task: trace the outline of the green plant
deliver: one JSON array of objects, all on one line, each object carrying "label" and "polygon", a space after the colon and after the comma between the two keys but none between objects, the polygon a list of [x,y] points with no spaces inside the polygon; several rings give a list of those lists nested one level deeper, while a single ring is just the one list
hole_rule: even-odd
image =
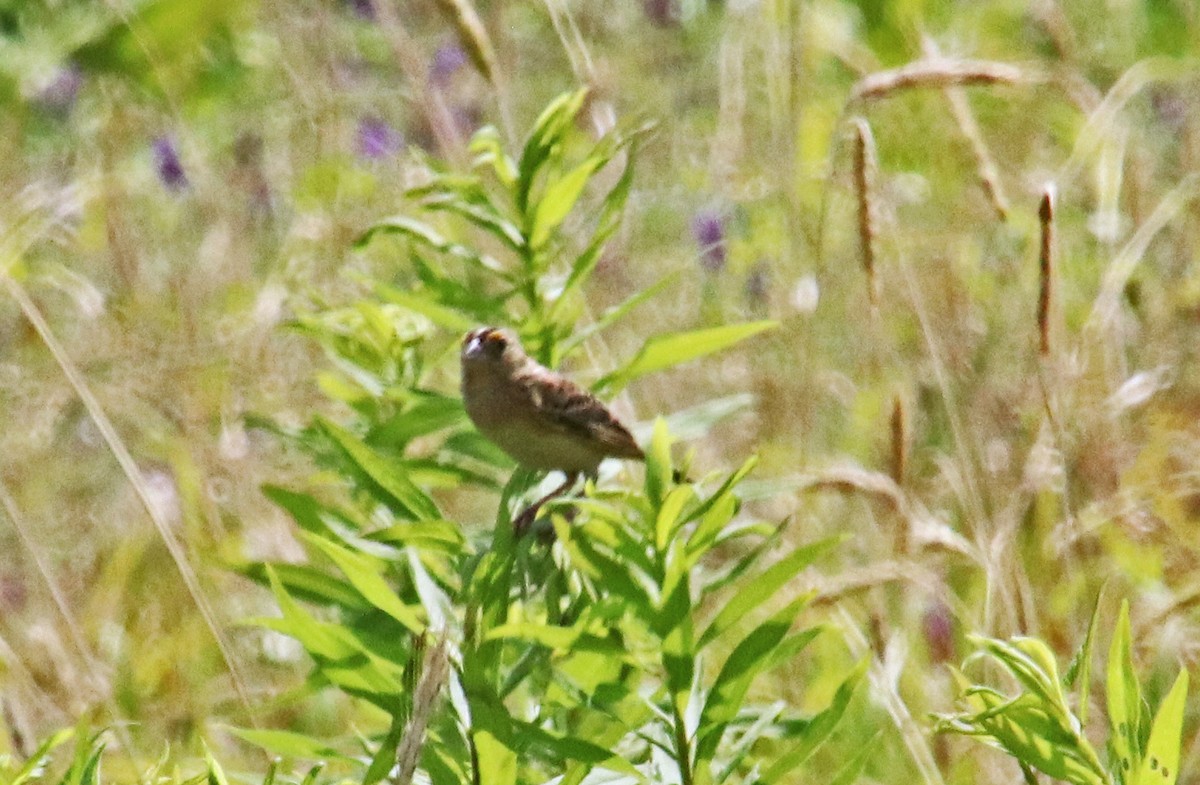
[{"label": "green plant", "polygon": [[956,669],[954,675],[965,711],[940,718],[937,730],[973,736],[1015,757],[1029,782],[1034,782],[1033,770],[1079,785],[1173,785],[1178,777],[1183,719],[1188,683],[1188,672],[1182,669],[1150,724],[1141,688],[1133,668],[1128,602],[1123,602],[1109,651],[1106,682],[1108,729],[1108,763],[1104,763],[1085,734],[1089,694],[1091,649],[1099,611],[1094,614],[1089,632],[1072,672],[1079,677],[1078,712],[1070,706],[1051,651],[1041,640],[1023,636],[1006,641],[976,636],[971,639],[980,651],[973,657],[998,663],[1021,686],[1018,694],[1010,696],[988,685],[974,684]]},{"label": "green plant", "polygon": [[[808,758],[843,714],[864,670],[852,668],[827,708],[812,718],[751,697],[754,679],[792,661],[819,634],[820,627],[793,629],[812,596],[787,597],[788,582],[835,544],[824,540],[774,558],[784,527],[745,520],[737,492],[755,462],[700,483],[677,482],[667,420],[656,421],[640,490],[588,488],[585,498],[550,505],[555,545],[514,537],[510,511],[534,478],[519,470],[504,487],[491,535],[446,519],[430,490],[440,484],[484,483],[508,462],[466,425],[456,396],[434,391],[439,326],[457,331],[482,321],[513,323],[540,359],[553,365],[649,295],[636,295],[578,331],[579,292],[615,227],[631,176],[631,156],[603,198],[590,238],[564,269],[554,266],[566,243],[561,228],[592,178],[632,144],[636,134],[582,145],[573,122],[584,94],[558,98],[538,121],[518,162],[505,156],[493,131],[480,132],[471,146],[490,178],[431,170],[431,181],[413,194],[427,211],[454,219],[441,227],[400,215],[372,227],[365,238],[389,234],[403,238],[417,278],[404,286],[371,286],[383,303],[369,301],[303,318],[298,326],[324,344],[339,373],[322,377],[324,391],[350,406],[356,421],[347,426],[319,416],[292,437],[346,490],[337,502],[277,487],[265,491],[296,520],[312,562],[246,565],[247,573],[272,586],[283,616],[256,621],[299,640],[314,662],[311,688],[334,687],[381,710],[388,725],[370,739],[364,781],[411,776],[417,763],[435,783],[579,782],[593,770],[606,769],[633,781],[701,783],[777,781]],[[634,358],[598,382],[609,393],[645,374],[722,349],[770,326],[757,323],[652,337]],[[313,758],[331,751],[303,735],[245,730],[241,736],[279,753]],[[731,407],[715,402],[678,420],[701,431]],[[487,241],[506,254],[505,262],[473,250]],[[448,238],[453,230],[484,235],[471,244]]]}]

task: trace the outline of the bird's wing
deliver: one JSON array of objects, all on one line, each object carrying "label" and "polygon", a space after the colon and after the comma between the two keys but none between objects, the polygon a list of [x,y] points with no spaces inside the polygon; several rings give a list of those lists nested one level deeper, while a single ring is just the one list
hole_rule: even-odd
[{"label": "bird's wing", "polygon": [[642,459],[644,455],[630,433],[596,396],[565,378],[543,372],[528,375],[528,387],[536,407],[545,414],[550,422],[565,430],[591,440],[597,444],[598,449],[614,457]]}]

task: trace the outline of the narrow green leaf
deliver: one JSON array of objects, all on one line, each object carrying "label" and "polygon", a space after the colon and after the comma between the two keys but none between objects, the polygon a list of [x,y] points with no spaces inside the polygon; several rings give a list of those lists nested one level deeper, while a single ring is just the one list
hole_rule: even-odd
[{"label": "narrow green leaf", "polygon": [[464,315],[458,311],[436,302],[430,296],[424,296],[420,293],[403,290],[383,284],[375,284],[375,291],[382,299],[425,316],[436,325],[455,332],[465,332],[477,326],[475,320]]},{"label": "narrow green leaf", "polygon": [[207,774],[206,778],[208,785],[229,785],[228,779],[223,769],[219,763],[212,755],[206,743],[205,746],[205,759],[207,767]]},{"label": "narrow green leaf", "polygon": [[[754,609],[765,603],[782,587],[800,572],[826,553],[839,542],[841,538],[827,538],[799,548],[769,568],[755,579],[747,582],[725,605],[702,635],[699,644],[701,648],[710,643]],[[812,595],[808,594],[805,599],[811,600]]]},{"label": "narrow green leaf", "polygon": [[738,715],[752,682],[773,662],[772,653],[782,642],[801,611],[808,603],[808,598],[799,598],[775,613],[738,643],[725,661],[706,700],[699,724],[700,734],[696,749],[697,760],[711,761],[729,722]]},{"label": "narrow green leaf", "polygon": [[1180,750],[1189,679],[1187,669],[1182,669],[1168,694],[1161,704],[1153,722],[1141,767],[1136,779],[1136,785],[1174,785],[1177,779],[1180,760]]},{"label": "narrow green leaf", "polygon": [[655,545],[657,550],[661,552],[666,549],[681,522],[680,518],[684,507],[695,498],[694,492],[690,486],[682,485],[671,488],[658,511],[655,524]]},{"label": "narrow green leaf", "polygon": [[328,531],[320,513],[324,508],[315,498],[308,494],[295,492],[280,486],[265,484],[260,489],[264,496],[287,512],[302,529],[319,533]]},{"label": "narrow green leaf", "polygon": [[1109,744],[1115,757],[1113,764],[1123,775],[1123,780],[1132,785],[1133,773],[1140,770],[1141,762],[1139,735],[1141,723],[1142,696],[1133,666],[1128,600],[1122,603],[1108,654],[1106,687],[1107,707],[1110,726]]},{"label": "narrow green leaf", "polygon": [[530,194],[536,177],[555,149],[560,146],[573,118],[577,115],[587,95],[585,89],[561,94],[550,102],[537,119],[523,149],[518,165],[518,174],[515,197],[516,205],[523,215],[528,215]]},{"label": "narrow green leaf", "polygon": [[1067,684],[1073,683],[1077,673],[1079,686],[1077,692],[1079,696],[1078,715],[1081,727],[1086,728],[1090,702],[1093,653],[1096,637],[1095,633],[1099,626],[1101,601],[1102,597],[1098,595],[1082,646],[1073,659],[1064,678]]},{"label": "narrow green leaf", "polygon": [[331,759],[351,760],[349,756],[330,746],[324,741],[310,735],[287,730],[242,728],[226,726],[226,729],[234,735],[275,755],[294,758],[302,758],[314,760]]},{"label": "narrow green leaf", "polygon": [[65,743],[75,736],[75,730],[71,728],[65,728],[57,731],[45,738],[32,755],[30,755],[8,782],[7,785],[22,785],[26,782],[41,779],[49,762],[51,751]]},{"label": "narrow green leaf", "polygon": [[472,164],[474,169],[486,165],[490,166],[497,178],[504,187],[511,190],[517,180],[516,164],[504,150],[499,131],[495,126],[488,125],[481,128],[472,136],[468,150],[474,157]]},{"label": "narrow green leaf", "polygon": [[371,604],[405,626],[415,635],[423,634],[426,625],[417,609],[406,604],[395,593],[384,578],[376,561],[366,556],[355,553],[327,539],[305,532],[303,538],[322,552],[343,572],[354,587]]},{"label": "narrow green leaf", "polygon": [[465,200],[457,194],[445,194],[424,199],[422,205],[425,209],[435,212],[447,212],[461,217],[494,237],[511,250],[520,253],[525,247],[525,236],[517,225],[504,217],[489,204],[474,203]]},{"label": "narrow green leaf", "polygon": [[731,492],[733,488],[741,482],[757,466],[758,460],[757,455],[752,455],[736,470],[730,474],[718,489],[705,500],[701,502],[694,508],[686,513],[684,518],[685,522],[690,522],[706,514],[711,507]]},{"label": "narrow green leaf", "polygon": [[673,472],[670,453],[671,437],[664,420],[659,417],[655,423],[653,436],[646,454],[645,489],[646,495],[656,510],[660,508],[670,485]]},{"label": "narrow green leaf", "polygon": [[606,310],[597,321],[581,329],[561,344],[560,353],[562,357],[568,356],[587,339],[614,324],[639,305],[666,289],[679,278],[679,273],[669,273],[650,286],[636,292],[624,301]]},{"label": "narrow green leaf", "polygon": [[417,520],[434,520],[442,517],[433,501],[412,483],[396,465],[348,431],[324,418],[317,417],[314,421],[345,453],[350,460],[375,484],[385,497],[384,501],[392,501],[393,507]]},{"label": "narrow green leaf", "polygon": [[838,688],[829,706],[820,712],[805,728],[800,742],[781,756],[763,772],[760,781],[767,784],[777,782],[795,768],[803,764],[822,743],[829,737],[844,714],[857,687],[861,683],[869,665],[869,660],[865,659],[858,663]]},{"label": "narrow green leaf", "polygon": [[289,594],[309,602],[330,606],[337,606],[354,611],[364,611],[370,607],[363,597],[347,583],[309,565],[279,562],[275,563],[251,563],[238,568],[241,573],[262,584],[269,585],[267,572],[269,568]]},{"label": "narrow green leaf", "polygon": [[595,386],[596,390],[616,391],[639,377],[694,360],[726,349],[755,335],[778,326],[778,322],[768,320],[709,328],[691,331],[658,335],[648,339],[633,360],[624,367],[602,378]]},{"label": "narrow green leaf", "polygon": [[530,231],[529,247],[535,251],[541,249],[550,238],[552,233],[561,223],[574,207],[591,177],[599,167],[605,163],[605,159],[593,155],[564,175],[548,183],[538,202]]}]

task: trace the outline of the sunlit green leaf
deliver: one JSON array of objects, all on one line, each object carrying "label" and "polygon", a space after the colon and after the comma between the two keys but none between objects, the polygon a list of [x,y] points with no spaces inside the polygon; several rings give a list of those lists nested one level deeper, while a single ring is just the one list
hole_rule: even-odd
[{"label": "sunlit green leaf", "polygon": [[349,759],[344,753],[329,745],[325,741],[309,735],[293,731],[278,729],[265,729],[226,727],[230,732],[248,742],[276,755],[317,760],[328,759]]},{"label": "sunlit green leaf", "polygon": [[315,421],[380,490],[384,500],[393,502],[398,510],[418,520],[438,519],[442,517],[433,501],[411,482],[396,464],[380,454],[353,434],[328,420],[317,417]]},{"label": "sunlit green leaf", "polygon": [[822,743],[827,740],[844,714],[856,689],[866,674],[869,661],[861,660],[838,688],[828,707],[823,710],[807,725],[799,742],[765,768],[761,776],[761,783],[773,783],[778,781],[795,768],[803,764]]},{"label": "sunlit green leaf", "polygon": [[1189,679],[1187,669],[1182,669],[1169,692],[1162,702],[1153,722],[1141,767],[1136,778],[1136,785],[1174,785],[1179,775],[1180,753]]},{"label": "sunlit green leaf", "polygon": [[634,359],[624,367],[604,377],[595,385],[595,389],[611,392],[621,388],[639,377],[681,364],[721,351],[762,332],[776,327],[779,323],[772,321],[759,321],[683,332],[658,335],[648,339]]},{"label": "sunlit green leaf", "polygon": [[333,542],[313,534],[305,533],[304,539],[325,554],[346,576],[350,582],[372,605],[390,616],[418,635],[425,631],[425,623],[418,612],[419,608],[415,608],[404,603],[387,583],[377,562],[361,554],[355,553]]},{"label": "sunlit green leaf", "polygon": [[[829,538],[803,546],[790,553],[753,580],[745,583],[742,587],[724,606],[701,636],[699,646],[706,646],[750,612],[769,600],[778,590],[789,582],[802,570],[809,566],[840,542],[840,538]],[[809,593],[805,599],[810,600],[813,595]]]},{"label": "sunlit green leaf", "polygon": [[[1128,601],[1123,601],[1113,635],[1108,655],[1106,683],[1107,707],[1110,726],[1109,745],[1115,757],[1114,762],[1119,771],[1133,773],[1141,769],[1140,735],[1142,698],[1139,683],[1133,668]],[[1134,784],[1127,780],[1127,785]]]}]

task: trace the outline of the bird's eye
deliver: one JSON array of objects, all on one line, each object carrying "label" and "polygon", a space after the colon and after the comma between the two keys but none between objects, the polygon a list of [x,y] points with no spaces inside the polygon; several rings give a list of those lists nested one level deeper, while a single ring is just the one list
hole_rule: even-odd
[{"label": "bird's eye", "polygon": [[488,332],[483,338],[490,348],[502,350],[507,345],[507,341],[504,335],[498,331],[493,330]]}]

